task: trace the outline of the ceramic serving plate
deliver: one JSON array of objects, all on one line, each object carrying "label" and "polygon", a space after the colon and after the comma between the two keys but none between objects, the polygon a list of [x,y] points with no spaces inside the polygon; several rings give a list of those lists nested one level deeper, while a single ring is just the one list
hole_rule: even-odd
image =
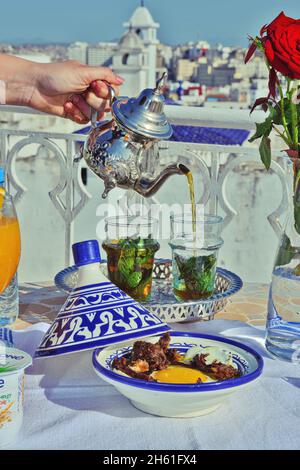
[{"label": "ceramic serving plate", "polygon": [[[241,377],[221,382],[209,382],[197,384],[170,384],[144,381],[132,378],[112,369],[113,360],[117,357],[119,358],[128,353],[132,348],[132,342],[121,345],[111,346],[101,350],[95,350],[93,354],[93,365],[98,376],[115,387],[120,393],[129,399],[133,406],[147,413],[160,416],[171,417],[194,417],[206,414],[215,410],[231,395],[247,386],[261,375],[263,367],[263,358],[255,351],[249,347],[233,340],[217,336],[193,333],[171,332],[171,340],[170,347],[174,347],[183,354],[190,348],[194,346],[206,347],[211,346],[217,347],[230,352],[234,363],[241,373]],[[146,338],[148,342],[156,343],[159,337]]]}]

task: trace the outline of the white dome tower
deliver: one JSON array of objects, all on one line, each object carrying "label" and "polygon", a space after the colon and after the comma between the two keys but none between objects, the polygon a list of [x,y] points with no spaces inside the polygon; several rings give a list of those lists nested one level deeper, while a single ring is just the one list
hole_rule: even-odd
[{"label": "white dome tower", "polygon": [[130,27],[129,31],[124,34],[120,40],[112,59],[113,70],[118,74],[122,76],[125,80],[124,84],[122,86],[122,95],[129,96],[129,97],[137,95],[140,91],[148,86],[147,75],[148,77],[148,58],[146,49],[142,40]]},{"label": "white dome tower", "polygon": [[124,28],[131,29],[141,38],[144,44],[148,58],[147,59],[148,70],[147,73],[147,87],[151,88],[155,87],[156,81],[156,68],[157,46],[159,42],[157,38],[157,29],[159,28],[159,24],[154,21],[152,16],[150,12],[144,5],[144,1],[142,0],[140,5],[133,13],[129,21],[124,23]]}]

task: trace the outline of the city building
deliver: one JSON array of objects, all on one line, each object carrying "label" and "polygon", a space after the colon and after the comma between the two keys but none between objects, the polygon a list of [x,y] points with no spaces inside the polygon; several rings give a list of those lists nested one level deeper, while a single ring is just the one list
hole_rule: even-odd
[{"label": "city building", "polygon": [[123,35],[117,47],[112,59],[112,66],[114,71],[126,80],[122,86],[122,94],[128,96],[135,96],[143,89],[149,87],[149,65],[148,61],[149,57],[144,44],[140,36],[132,29]]},{"label": "city building", "polygon": [[[166,71],[171,61],[172,55],[172,48],[169,46],[164,46],[160,44],[157,38],[157,31],[160,25],[153,18],[148,8],[141,4],[134,11],[130,19],[124,23],[125,33],[118,43],[110,42],[91,45],[84,42],[75,42],[68,47],[68,58],[72,60],[77,60],[83,63],[93,66],[105,65],[113,68],[116,73],[121,75],[125,79],[125,83],[121,91],[126,95],[136,95],[142,88],[153,88],[159,75]],[[159,46],[159,53],[157,50]]]},{"label": "city building", "polygon": [[113,42],[109,42],[107,43],[101,43],[94,45],[88,46],[87,51],[87,64],[91,66],[110,65],[112,61],[112,57],[116,49],[117,43]]},{"label": "city building", "polygon": [[155,22],[150,12],[146,7],[142,5],[136,8],[131,17],[123,26],[127,29],[127,31],[133,30],[142,41],[145,49],[145,65],[147,68],[147,87],[154,87],[157,79],[156,72],[157,48],[159,42],[157,38],[157,31],[160,25]]},{"label": "city building", "polygon": [[81,62],[85,64],[87,63],[87,55],[88,43],[82,42],[75,42],[68,47],[68,58],[71,60],[76,60]]},{"label": "city building", "polygon": [[226,64],[220,65],[215,67],[207,62],[203,62],[198,65],[197,72],[196,77],[197,75],[197,80],[200,85],[205,85],[209,87],[222,87],[227,85],[231,85],[234,79],[235,69],[234,67],[230,67]]},{"label": "city building", "polygon": [[251,103],[251,99],[249,90],[250,84],[249,80],[243,80],[239,82],[235,82],[230,88],[230,93],[229,97],[231,101],[237,102],[245,105],[245,107],[249,107]]},{"label": "city building", "polygon": [[249,89],[250,97],[250,103],[254,104],[253,103],[257,100],[256,99],[263,97],[268,96],[269,92],[268,82],[266,79],[260,78],[254,78],[256,79],[252,79],[251,84]]},{"label": "city building", "polygon": [[160,64],[161,67],[162,65],[168,68],[170,68],[173,55],[173,51],[171,46],[160,43],[157,45],[157,49],[158,61],[163,60],[163,64]]},{"label": "city building", "polygon": [[68,46],[62,44],[42,45],[34,44],[12,45],[4,43],[0,45],[0,51],[13,54],[33,61],[42,62],[71,59],[93,66],[111,66],[116,73],[124,77],[125,82],[122,88],[122,95],[136,96],[142,89],[155,86],[157,78],[168,70],[168,84],[166,88],[166,96],[170,102],[196,106],[224,106],[228,103],[237,103],[238,106],[249,107],[257,97],[266,95],[268,88],[268,71],[263,56],[258,52],[248,64],[244,64],[245,49],[238,46],[227,47],[220,44],[212,45],[203,39],[173,46],[160,43],[157,37],[159,25],[153,18],[148,8],[141,1],[141,5],[135,8],[129,20],[123,23],[125,31],[119,42],[100,42],[93,44],[78,41]]},{"label": "city building", "polygon": [[177,80],[191,80],[198,66],[197,62],[186,59],[178,59],[176,65],[176,76]]}]

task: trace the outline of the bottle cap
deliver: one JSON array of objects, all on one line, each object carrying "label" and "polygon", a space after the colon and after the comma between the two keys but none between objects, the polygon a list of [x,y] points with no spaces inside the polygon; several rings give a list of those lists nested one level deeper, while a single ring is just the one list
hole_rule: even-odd
[{"label": "bottle cap", "polygon": [[89,240],[73,244],[72,248],[73,252],[73,255],[76,266],[81,266],[98,262],[101,262],[101,257],[100,252],[99,245],[97,240]]},{"label": "bottle cap", "polygon": [[5,181],[5,171],[1,166],[0,168],[0,185],[4,185]]}]

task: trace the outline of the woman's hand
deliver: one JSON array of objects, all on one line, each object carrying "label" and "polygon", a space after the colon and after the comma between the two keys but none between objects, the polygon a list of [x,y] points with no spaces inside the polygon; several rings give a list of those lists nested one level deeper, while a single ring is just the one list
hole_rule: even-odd
[{"label": "woman's hand", "polygon": [[104,67],[90,67],[75,61],[70,61],[61,63],[45,64],[40,67],[41,72],[28,105],[34,108],[48,113],[69,118],[80,124],[89,123],[91,116],[91,109],[98,110],[98,119],[101,119],[106,111],[109,111],[109,91],[106,82],[112,85],[118,94],[118,87],[125,81],[120,77],[114,74],[111,69]]},{"label": "woman's hand", "polygon": [[124,80],[115,74],[108,67],[90,67],[74,61],[46,64],[40,64],[11,56],[0,55],[0,79],[5,89],[5,104],[26,105],[43,112],[71,119],[80,124],[84,124],[90,121],[92,108],[98,111],[98,119],[102,118],[105,112],[109,110],[109,91],[106,83],[111,84],[118,95],[118,89]]}]

